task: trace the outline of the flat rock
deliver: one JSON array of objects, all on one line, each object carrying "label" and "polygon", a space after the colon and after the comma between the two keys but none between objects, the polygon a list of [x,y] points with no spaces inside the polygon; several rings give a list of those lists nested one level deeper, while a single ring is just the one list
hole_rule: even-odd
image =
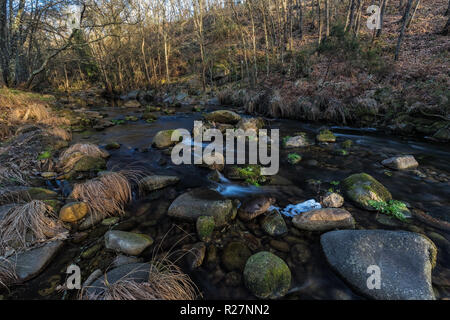
[{"label": "flat rock", "polygon": [[143,252],[146,248],[153,244],[153,239],[147,235],[115,230],[111,230],[113,231],[108,231],[105,235],[105,245],[107,249],[109,249],[124,253],[124,254],[136,256]]},{"label": "flat rock", "polygon": [[241,119],[241,116],[234,112],[229,110],[219,110],[206,114],[204,118],[208,121],[223,123],[228,124],[234,124],[238,123]]},{"label": "flat rock", "polygon": [[295,216],[292,221],[295,227],[302,230],[313,231],[323,231],[332,230],[337,228],[342,229],[353,229],[355,226],[355,221],[352,215],[347,210],[339,208],[324,208],[320,209],[312,210]]},{"label": "flat rock", "polygon": [[168,209],[168,215],[172,217],[179,218],[192,221],[196,221],[199,216],[213,216],[215,221],[215,226],[221,226],[226,225],[233,215],[233,204],[231,200],[224,198],[221,194],[214,190],[199,188],[185,193],[176,198]]},{"label": "flat rock", "polygon": [[75,222],[83,218],[88,213],[89,209],[87,204],[83,202],[72,202],[74,203],[69,203],[62,207],[59,213],[59,217],[62,221],[67,222]]},{"label": "flat rock", "polygon": [[[437,249],[431,241],[420,234],[402,231],[372,230],[340,230],[326,233],[321,236],[321,244],[326,257],[330,265],[353,287],[363,294],[373,299],[390,300],[430,300],[435,298],[431,282],[431,271],[436,262]],[[378,266],[380,270],[380,289],[369,289],[367,284],[369,276],[368,266]]]},{"label": "flat rock", "polygon": [[164,188],[168,186],[173,185],[179,182],[181,180],[176,176],[157,175],[153,175],[151,176],[147,176],[141,179],[140,181],[140,185],[141,185],[148,191],[152,191]]},{"label": "flat rock", "polygon": [[415,156],[409,155],[404,155],[406,156],[401,156],[393,157],[386,159],[381,162],[386,167],[398,170],[404,170],[413,169],[419,166],[419,164],[414,157]]},{"label": "flat rock", "polygon": [[12,256],[7,260],[15,266],[15,271],[19,282],[24,282],[28,280],[33,278],[42,272],[63,246],[63,241],[58,240],[56,241],[50,242],[40,247],[23,252]]}]

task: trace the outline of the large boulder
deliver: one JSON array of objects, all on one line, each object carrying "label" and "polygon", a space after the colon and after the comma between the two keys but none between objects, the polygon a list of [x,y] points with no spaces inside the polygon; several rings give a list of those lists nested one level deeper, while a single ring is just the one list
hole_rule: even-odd
[{"label": "large boulder", "polygon": [[343,187],[344,187],[346,196],[353,201],[358,205],[363,208],[367,210],[374,210],[372,206],[368,203],[369,200],[380,201],[388,201],[392,199],[391,193],[379,182],[371,176],[365,173],[361,173],[357,174],[354,174],[350,176],[343,180]]},{"label": "large boulder", "polygon": [[386,159],[381,162],[386,167],[398,170],[405,170],[417,168],[419,164],[414,157],[415,156],[409,155],[404,155],[406,156],[401,156],[393,157]]},{"label": "large boulder", "polygon": [[352,215],[347,210],[339,208],[323,208],[309,211],[301,214],[294,217],[292,221],[295,227],[302,230],[313,231],[326,231],[336,229],[353,229],[355,226],[355,221]]},{"label": "large boulder", "polygon": [[205,118],[207,121],[216,122],[228,124],[234,124],[238,123],[241,119],[240,115],[232,111],[228,110],[219,110],[207,114],[206,113]]},{"label": "large boulder", "polygon": [[113,231],[108,231],[105,235],[105,244],[106,248],[129,255],[138,255],[144,251],[148,247],[153,244],[153,239],[147,235],[115,230],[111,230]]},{"label": "large boulder", "polygon": [[209,189],[198,188],[185,193],[176,198],[169,208],[168,211],[168,215],[172,217],[179,218],[192,221],[196,221],[199,216],[210,216],[214,217],[215,225],[220,227],[226,225],[231,220],[233,213],[233,204],[231,200],[224,198],[219,192]]},{"label": "large boulder", "polygon": [[140,181],[140,185],[147,191],[152,191],[164,188],[168,186],[173,185],[179,182],[181,180],[176,176],[175,176],[153,175],[151,176],[147,176],[141,179]]},{"label": "large boulder", "polygon": [[244,271],[244,279],[246,287],[257,297],[263,299],[274,299],[283,297],[289,290],[291,283],[291,271],[285,262],[277,256],[267,251],[262,251],[250,257],[247,261]]},{"label": "large boulder", "polygon": [[[371,298],[386,300],[429,300],[434,298],[431,280],[431,272],[436,262],[437,248],[428,238],[416,233],[401,231],[373,230],[340,230],[326,233],[321,236],[321,244],[326,257],[330,265],[353,287],[363,294]],[[374,266],[379,268],[380,274],[380,289],[368,286]],[[376,285],[376,282],[370,282],[371,285]]]}]

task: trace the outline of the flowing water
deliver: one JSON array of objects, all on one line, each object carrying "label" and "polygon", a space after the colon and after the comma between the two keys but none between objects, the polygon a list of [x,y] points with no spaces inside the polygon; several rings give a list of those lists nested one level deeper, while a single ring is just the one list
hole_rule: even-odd
[{"label": "flowing water", "polygon": [[[110,152],[111,156],[108,162],[108,169],[138,168],[156,174],[178,175],[181,179],[180,183],[137,200],[128,207],[129,218],[119,223],[117,229],[138,231],[149,234],[156,240],[154,246],[165,252],[179,241],[176,247],[195,242],[195,224],[171,220],[165,214],[170,203],[189,188],[204,187],[215,189],[226,197],[243,201],[257,194],[267,194],[276,198],[276,205],[280,207],[310,199],[318,200],[318,195],[331,188],[339,192],[339,185],[330,182],[341,181],[351,174],[365,172],[373,176],[390,190],[394,198],[408,203],[411,207],[420,209],[439,219],[450,221],[450,149],[448,145],[391,136],[373,129],[357,129],[345,127],[332,127],[338,139],[336,144],[316,145],[296,150],[303,158],[299,164],[291,165],[286,161],[290,150],[280,149],[280,172],[270,183],[259,187],[244,185],[221,176],[217,183],[207,179],[209,169],[193,165],[172,165],[169,153],[150,147],[152,138],[160,130],[182,128],[192,130],[194,120],[202,120],[202,114],[183,106],[173,115],[162,116],[155,122],[136,121],[114,126],[101,131],[91,131],[75,134],[73,142],[90,142],[101,145],[111,142],[119,142],[122,148]],[[289,263],[293,277],[292,289],[284,299],[362,299],[352,289],[329,268],[323,255],[319,240],[320,234],[295,230],[290,222],[291,218],[285,217],[289,230],[288,235],[279,239],[289,244],[290,252],[274,252]],[[108,227],[100,226],[91,231],[88,238],[78,244],[68,243],[64,249],[40,276],[11,292],[11,298],[61,298],[61,294],[54,290],[55,285],[64,282],[65,270],[70,263],[78,263],[82,268],[83,280],[97,268],[104,269],[110,265],[114,255],[102,248],[90,256],[83,256],[81,252],[103,242],[102,236]],[[450,234],[446,231],[434,228],[415,220],[405,223],[371,212],[363,211],[346,201],[344,207],[354,215],[358,229],[374,229],[406,230],[424,233],[435,242],[439,250],[437,267],[433,270],[433,283],[438,298],[450,298]],[[222,268],[210,267],[206,264],[193,272],[186,269],[203,294],[203,299],[254,299],[241,282],[234,283]],[[263,233],[257,222],[244,223],[237,221],[221,231],[221,235],[214,243],[220,258],[220,249],[230,240],[242,240],[261,249],[272,250],[269,243],[272,238]],[[269,127],[280,129],[280,137],[293,136],[299,132],[304,132],[313,139],[321,127],[296,121],[276,119],[268,121]],[[380,164],[381,160],[399,154],[413,154],[420,164],[420,172],[388,170]],[[104,107],[96,110],[106,114],[108,119],[123,119],[128,115],[139,115],[142,110]],[[339,143],[348,139],[354,141],[348,155],[338,155],[334,152]],[[73,298],[75,294],[68,292],[63,298]],[[150,259],[153,252],[143,256]],[[218,107],[208,107],[207,112]],[[208,250],[207,257],[213,254]]]}]

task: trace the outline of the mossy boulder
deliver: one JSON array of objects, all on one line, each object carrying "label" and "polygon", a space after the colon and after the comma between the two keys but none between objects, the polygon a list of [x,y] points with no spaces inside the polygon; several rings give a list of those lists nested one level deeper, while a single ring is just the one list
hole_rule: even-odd
[{"label": "mossy boulder", "polygon": [[210,216],[200,216],[197,220],[196,225],[197,233],[200,239],[200,240],[205,241],[209,240],[213,231],[214,231],[215,225],[214,217]]},{"label": "mossy boulder", "polygon": [[334,134],[329,130],[323,130],[316,136],[316,140],[319,142],[335,142],[336,140],[336,138]]},{"label": "mossy boulder", "polygon": [[59,217],[62,221],[67,222],[75,222],[80,220],[85,217],[89,210],[88,206],[86,203],[82,202],[74,202],[72,203],[66,204],[65,206],[61,208],[59,215]]},{"label": "mossy boulder", "polygon": [[245,265],[247,261],[251,255],[251,251],[250,250],[245,243],[237,241],[232,242],[228,243],[223,252],[222,257],[222,262],[225,268],[229,271],[240,271],[244,270]]},{"label": "mossy boulder", "polygon": [[283,297],[289,290],[291,283],[291,271],[285,262],[277,256],[267,251],[262,251],[250,257],[245,265],[244,274],[244,281],[247,288],[257,297],[263,299],[274,299]]},{"label": "mossy boulder", "polygon": [[344,187],[346,196],[353,201],[358,205],[364,209],[374,211],[373,207],[369,204],[369,200],[380,201],[386,201],[392,200],[392,196],[390,192],[378,181],[374,178],[368,174],[364,173],[360,173],[358,174],[354,174],[350,176],[343,180],[343,187]]},{"label": "mossy boulder", "polygon": [[154,137],[152,143],[152,145],[159,149],[164,149],[172,146],[176,144],[177,142],[178,141],[173,141],[171,140],[172,134],[177,131],[175,130],[162,130],[157,133]]},{"label": "mossy boulder", "polygon": [[216,122],[228,124],[234,124],[238,123],[241,119],[240,115],[232,111],[228,110],[219,110],[207,114],[206,113],[205,118],[207,121]]}]

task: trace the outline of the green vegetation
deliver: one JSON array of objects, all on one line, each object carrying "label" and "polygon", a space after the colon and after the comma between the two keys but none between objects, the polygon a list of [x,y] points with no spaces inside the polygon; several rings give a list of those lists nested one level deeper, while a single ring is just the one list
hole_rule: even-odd
[{"label": "green vegetation", "polygon": [[292,164],[296,164],[302,160],[302,158],[299,154],[295,153],[290,153],[289,155],[288,153],[287,159],[288,157],[288,162]]},{"label": "green vegetation", "polygon": [[40,153],[38,157],[37,156],[37,160],[45,160],[51,158],[52,154],[52,153],[51,149],[48,149]]},{"label": "green vegetation", "polygon": [[120,125],[125,123],[125,120],[121,119],[114,119],[110,121],[115,125]]},{"label": "green vegetation", "polygon": [[256,165],[251,165],[241,168],[236,168],[237,172],[241,178],[242,178],[248,183],[255,186],[260,186],[260,184],[266,181],[266,180],[265,176],[261,176],[260,169],[260,167]]},{"label": "green vegetation", "polygon": [[379,212],[386,214],[395,218],[402,221],[406,221],[406,217],[404,214],[408,209],[407,210],[406,204],[400,201],[396,200],[382,201],[368,200],[368,204],[372,206],[373,208]]}]

